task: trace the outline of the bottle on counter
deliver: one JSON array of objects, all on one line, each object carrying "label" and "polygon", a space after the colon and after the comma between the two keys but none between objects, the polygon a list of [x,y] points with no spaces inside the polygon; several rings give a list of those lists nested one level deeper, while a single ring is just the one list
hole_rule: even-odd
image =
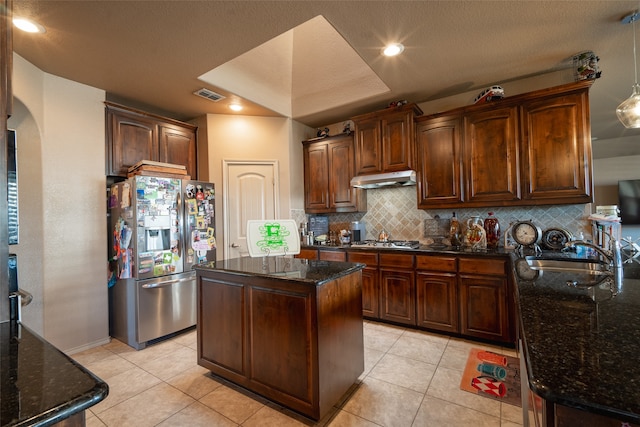
[{"label": "bottle on counter", "polygon": [[498,247],[501,232],[499,223],[498,219],[494,216],[493,212],[489,212],[487,217],[484,221],[484,227],[486,234],[487,243],[487,247],[492,248]]},{"label": "bottle on counter", "polygon": [[306,222],[301,222],[299,228],[300,226],[300,234],[301,244],[305,245],[306,243],[307,245],[307,235],[308,231],[307,224]]},{"label": "bottle on counter", "polygon": [[[587,256],[585,247],[581,245],[574,245],[576,256],[576,257],[580,258],[584,258]],[[585,241],[584,233],[583,232],[579,232],[577,238],[573,240],[581,241]]]},{"label": "bottle on counter", "polygon": [[455,212],[453,212],[452,217],[450,221],[450,228],[449,235],[451,246],[458,247],[462,246],[462,235],[461,231],[460,224],[457,217]]}]

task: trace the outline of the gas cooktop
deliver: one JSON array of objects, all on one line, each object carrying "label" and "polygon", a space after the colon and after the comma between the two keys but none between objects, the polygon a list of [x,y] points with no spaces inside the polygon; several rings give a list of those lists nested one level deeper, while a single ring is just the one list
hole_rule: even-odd
[{"label": "gas cooktop", "polygon": [[364,240],[366,241],[352,242],[351,244],[351,248],[360,248],[364,249],[369,248],[392,249],[417,249],[420,245],[419,241],[397,240],[382,241],[370,240]]}]

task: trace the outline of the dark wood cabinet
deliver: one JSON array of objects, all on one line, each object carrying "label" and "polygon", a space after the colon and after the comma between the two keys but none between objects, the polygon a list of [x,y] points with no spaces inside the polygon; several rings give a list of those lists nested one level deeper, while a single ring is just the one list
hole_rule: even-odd
[{"label": "dark wood cabinet", "polygon": [[197,179],[196,162],[196,135],[195,128],[187,128],[170,125],[162,125],[159,129],[159,162],[183,165],[187,168],[187,172],[193,179]]},{"label": "dark wood cabinet", "polygon": [[483,111],[471,112],[464,117],[464,151],[465,201],[472,203],[477,202],[484,203],[502,203],[520,200],[519,134],[518,129],[517,110],[514,106]]},{"label": "dark wood cabinet", "polygon": [[386,321],[411,326],[510,344],[515,342],[516,321],[515,302],[508,270],[509,262],[507,257],[477,256],[467,256],[452,254],[439,254],[409,253],[352,249],[347,251],[347,261],[367,264],[362,271],[362,296],[363,316],[369,319]]},{"label": "dark wood cabinet", "polygon": [[193,179],[197,179],[196,160],[196,126],[166,118],[161,117],[115,104],[106,102],[106,174],[112,176],[127,176],[128,168],[143,160],[149,160],[186,166],[187,174]]},{"label": "dark wood cabinet", "polygon": [[295,258],[299,258],[313,260],[317,260],[318,258],[318,250],[314,248],[301,248],[299,254],[295,255]]},{"label": "dark wood cabinet", "polygon": [[468,207],[590,203],[593,197],[592,162],[588,91],[593,81],[583,81],[515,96],[485,104],[463,107],[444,113],[416,118],[416,147],[418,166],[418,207],[422,209]]},{"label": "dark wood cabinet", "polygon": [[459,115],[433,117],[428,120],[419,119],[416,126],[416,139],[418,166],[417,180],[418,192],[418,208],[425,209],[437,206],[446,206],[460,204],[463,200],[462,165],[462,120]]},{"label": "dark wood cabinet", "polygon": [[402,106],[369,113],[352,118],[355,126],[355,175],[363,175],[376,173],[400,171],[415,168],[414,125],[414,118],[423,113],[415,103]]},{"label": "dark wood cabinet", "polygon": [[417,312],[417,325],[426,328],[455,333],[459,331],[459,322],[457,268],[457,260],[455,256],[448,257],[438,256],[416,255],[416,290]]},{"label": "dark wood cabinet", "polygon": [[566,92],[550,90],[548,95],[526,101],[520,106],[522,118],[523,197],[529,202],[550,203],[589,203],[593,201],[592,162],[588,91],[588,86]]},{"label": "dark wood cabinet", "polygon": [[414,267],[414,255],[404,254],[381,253],[379,256],[380,280],[380,311],[379,315],[380,319],[403,324],[416,326],[415,288]]},{"label": "dark wood cabinet", "polygon": [[509,307],[510,288],[507,273],[508,261],[504,258],[416,255],[416,266],[417,325],[429,329],[461,334],[465,336],[510,343],[514,342],[514,312]]},{"label": "dark wood cabinet", "polygon": [[351,212],[366,211],[366,194],[364,190],[351,187],[350,182],[354,176],[354,155],[353,136],[344,134],[317,141],[303,141],[305,204],[305,212],[312,213]]},{"label": "dark wood cabinet", "polygon": [[379,304],[379,296],[380,298],[379,284],[378,253],[374,252],[366,252],[358,250],[359,251],[351,251],[347,253],[349,262],[354,262],[366,264],[366,266],[362,271],[362,294],[363,316],[372,319],[379,319],[380,315]]},{"label": "dark wood cabinet", "polygon": [[345,252],[340,250],[324,249],[326,250],[320,249],[318,251],[318,259],[323,260],[330,261],[334,261],[345,262],[347,257]]},{"label": "dark wood cabinet", "polygon": [[198,364],[224,378],[316,420],[324,416],[354,383],[363,371],[364,365],[360,271],[337,277],[321,284],[239,274],[235,271],[209,270],[201,269],[197,271],[198,301]]},{"label": "dark wood cabinet", "polygon": [[462,256],[459,260],[459,273],[458,277],[460,301],[460,331],[463,335],[498,341],[510,342],[514,339],[512,331],[515,326],[509,320],[513,317],[509,315],[508,298],[509,287],[507,277],[507,261],[503,259],[481,259]]}]

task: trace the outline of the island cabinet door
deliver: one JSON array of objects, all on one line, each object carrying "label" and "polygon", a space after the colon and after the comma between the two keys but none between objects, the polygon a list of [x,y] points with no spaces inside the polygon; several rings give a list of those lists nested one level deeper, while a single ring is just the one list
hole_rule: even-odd
[{"label": "island cabinet door", "polygon": [[296,400],[304,403],[299,410],[307,410],[312,406],[314,381],[311,361],[317,359],[317,346],[314,339],[313,326],[316,319],[312,319],[312,297],[307,288],[260,286],[255,282],[250,288],[247,298],[249,347],[251,351],[248,376],[256,389],[268,397],[279,396],[293,406]]},{"label": "island cabinet door", "polygon": [[198,281],[198,358],[201,365],[219,374],[221,369],[230,375],[242,377],[246,376],[246,362],[247,358],[246,343],[246,337],[244,325],[244,304],[245,285],[201,277]]}]

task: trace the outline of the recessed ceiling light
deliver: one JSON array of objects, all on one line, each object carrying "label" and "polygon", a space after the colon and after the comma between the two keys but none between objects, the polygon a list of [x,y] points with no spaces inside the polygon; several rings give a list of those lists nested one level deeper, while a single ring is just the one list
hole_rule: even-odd
[{"label": "recessed ceiling light", "polygon": [[404,48],[404,46],[400,43],[392,43],[388,45],[382,51],[383,55],[391,57],[391,56],[395,56],[403,52]]},{"label": "recessed ceiling light", "polygon": [[243,109],[242,105],[241,105],[237,103],[233,103],[229,105],[229,108],[234,111],[241,111]]},{"label": "recessed ceiling light", "polygon": [[14,17],[12,21],[15,26],[19,29],[26,32],[33,33],[45,33],[46,31],[44,27],[36,22],[26,18]]}]

